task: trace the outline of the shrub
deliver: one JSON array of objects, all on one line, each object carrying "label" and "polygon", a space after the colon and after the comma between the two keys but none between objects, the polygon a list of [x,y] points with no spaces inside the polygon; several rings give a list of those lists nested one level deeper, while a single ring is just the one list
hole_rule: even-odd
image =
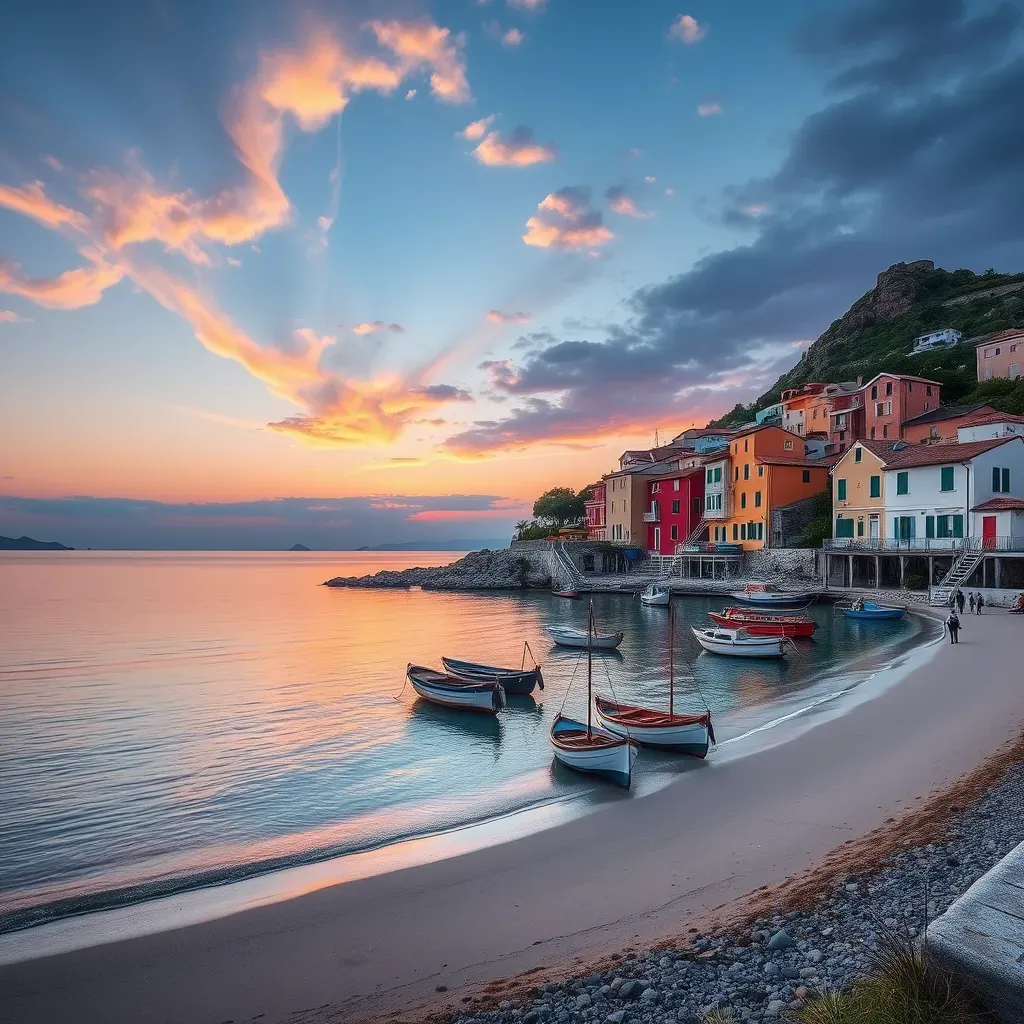
[{"label": "shrub", "polygon": [[925,573],[915,572],[907,572],[904,577],[903,585],[905,589],[912,590],[924,590],[928,589],[928,578]]}]

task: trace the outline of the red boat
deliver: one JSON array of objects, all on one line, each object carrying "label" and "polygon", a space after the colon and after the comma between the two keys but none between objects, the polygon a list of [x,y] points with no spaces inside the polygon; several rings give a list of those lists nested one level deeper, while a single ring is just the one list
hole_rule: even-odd
[{"label": "red boat", "polygon": [[748,608],[729,606],[722,613],[709,612],[709,617],[717,624],[730,628],[744,628],[752,635],[812,638],[818,624],[809,617],[786,616],[755,611]]}]

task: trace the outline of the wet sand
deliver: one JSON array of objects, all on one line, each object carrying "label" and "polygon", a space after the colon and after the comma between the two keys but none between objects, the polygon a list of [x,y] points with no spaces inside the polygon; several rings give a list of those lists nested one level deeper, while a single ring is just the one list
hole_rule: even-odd
[{"label": "wet sand", "polygon": [[823,861],[831,851],[912,810],[931,794],[954,783],[1018,736],[1024,717],[1024,692],[1019,664],[1024,645],[1024,620],[996,611],[966,620],[959,646],[935,645],[930,659],[892,687],[788,741],[742,758],[710,760],[668,787],[640,800],[627,799],[555,828],[473,853],[320,890],[298,898],[187,928],[0,968],[0,1021],[39,1022],[73,1018],[79,1024],[155,1021],[200,1024],[260,1020],[308,1024],[402,1011],[403,1016],[442,1009],[490,981],[646,944],[676,934],[764,885],[774,885]]}]

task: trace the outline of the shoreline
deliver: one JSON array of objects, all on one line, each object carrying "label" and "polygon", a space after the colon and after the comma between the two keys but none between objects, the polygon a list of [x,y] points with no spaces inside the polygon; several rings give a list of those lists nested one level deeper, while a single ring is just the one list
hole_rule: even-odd
[{"label": "shoreline", "polygon": [[147,1020],[217,1022],[232,1019],[327,1021],[340,1014],[351,1020],[378,1015],[456,1011],[453,993],[478,990],[492,980],[596,958],[637,944],[654,945],[765,885],[779,884],[842,846],[840,839],[865,835],[928,793],[975,769],[1017,731],[1024,712],[1013,663],[1016,620],[1002,613],[978,618],[952,655],[940,644],[902,682],[803,733],[799,739],[716,765],[710,762],[643,800],[622,802],[564,825],[477,852],[330,888],[197,926],[24,963],[0,970],[0,1012],[28,1022],[74,1016],[81,1023]]}]

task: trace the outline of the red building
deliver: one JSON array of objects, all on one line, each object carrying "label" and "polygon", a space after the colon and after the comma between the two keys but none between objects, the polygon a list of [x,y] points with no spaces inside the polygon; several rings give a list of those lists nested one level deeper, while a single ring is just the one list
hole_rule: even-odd
[{"label": "red building", "polygon": [[647,511],[643,517],[647,527],[647,550],[653,554],[673,555],[677,545],[683,543],[702,518],[704,502],[704,467],[700,466],[654,477],[647,481]]},{"label": "red building", "polygon": [[585,523],[588,540],[606,540],[606,482],[601,481],[595,485],[591,498],[585,502]]},{"label": "red building", "polygon": [[881,373],[864,385],[862,392],[864,399],[866,435],[868,439],[887,440],[903,439],[903,426],[906,421],[938,407],[941,399],[941,386],[938,382],[918,377],[885,373]]}]

